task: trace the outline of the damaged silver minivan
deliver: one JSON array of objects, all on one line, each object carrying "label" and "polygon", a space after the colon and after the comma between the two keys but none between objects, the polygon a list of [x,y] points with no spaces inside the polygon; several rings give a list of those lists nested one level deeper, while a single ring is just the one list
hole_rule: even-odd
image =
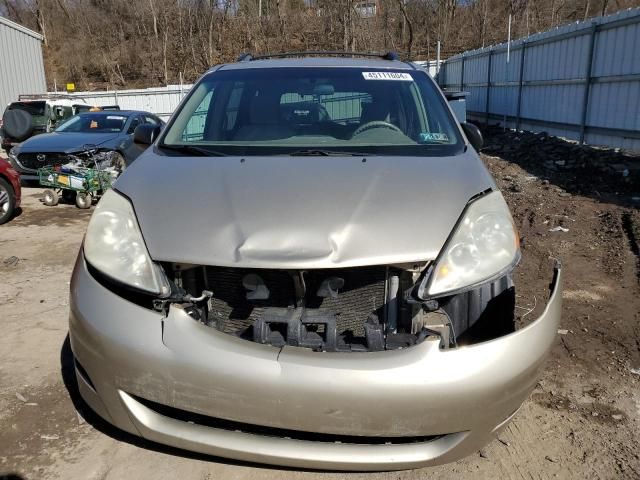
[{"label": "damaged silver minivan", "polygon": [[95,208],[74,270],[71,286],[70,336],[80,394],[101,417],[122,430],[167,445],[240,460],[306,468],[350,470],[393,470],[448,463],[478,450],[511,420],[536,383],[538,370],[555,339],[561,310],[560,267],[555,268],[549,302],[539,318],[516,330],[514,319],[515,292],[511,274],[520,257],[519,238],[505,201],[476,152],[482,139],[475,127],[457,123],[441,91],[426,72],[393,56],[336,58],[299,55],[293,58],[252,58],[211,68],[195,85],[161,133],[152,126],[139,126],[135,141],[152,146],[129,167]]}]

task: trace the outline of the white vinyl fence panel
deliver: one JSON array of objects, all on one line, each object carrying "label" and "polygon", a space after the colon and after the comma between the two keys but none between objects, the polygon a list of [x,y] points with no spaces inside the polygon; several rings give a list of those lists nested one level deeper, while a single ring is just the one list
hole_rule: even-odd
[{"label": "white vinyl fence panel", "polygon": [[76,92],[70,94],[71,96],[79,99],[92,106],[102,106],[117,105],[123,110],[140,110],[150,112],[160,117],[165,121],[169,118],[180,102],[189,91],[192,85],[168,85],[170,86],[144,89]]}]

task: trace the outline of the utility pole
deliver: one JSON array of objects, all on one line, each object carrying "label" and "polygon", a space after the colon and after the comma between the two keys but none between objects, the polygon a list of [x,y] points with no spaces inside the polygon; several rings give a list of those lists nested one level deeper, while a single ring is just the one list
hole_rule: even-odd
[{"label": "utility pole", "polygon": [[512,16],[510,12],[508,19],[508,37],[507,52],[506,63],[508,64],[510,60],[510,53],[511,33],[511,28]]},{"label": "utility pole", "polygon": [[[512,15],[510,12],[508,19],[508,41],[507,46],[506,67],[507,72],[509,68],[510,59],[510,55],[511,33],[511,27]],[[506,110],[505,110],[503,122],[503,131],[506,131],[507,115]],[[505,77],[508,78],[508,75]]]}]

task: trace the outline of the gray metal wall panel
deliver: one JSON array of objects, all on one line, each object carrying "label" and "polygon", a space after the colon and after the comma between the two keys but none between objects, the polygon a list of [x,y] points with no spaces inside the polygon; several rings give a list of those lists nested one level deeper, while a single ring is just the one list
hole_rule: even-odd
[{"label": "gray metal wall panel", "polygon": [[[439,79],[442,86],[451,89],[462,89],[471,93],[467,101],[471,119],[486,120],[487,94],[489,98],[488,118],[491,123],[505,123],[503,116],[507,114],[506,124],[536,131],[542,130],[576,140],[583,136],[586,143],[610,145],[640,150],[640,54],[640,9],[636,8],[619,12],[615,14],[561,27],[512,42],[510,48],[510,61],[506,63],[507,43],[463,53],[443,62]],[[461,86],[461,69],[462,57],[465,63],[464,81]],[[491,61],[491,84],[487,86],[487,70]],[[522,45],[525,46],[524,65],[521,69]],[[591,60],[591,75],[587,72]]]},{"label": "gray metal wall panel", "polygon": [[465,83],[481,83],[486,82],[487,76],[487,72],[488,62],[484,61],[483,57],[471,57],[465,60]]},{"label": "gray metal wall panel", "polygon": [[[509,61],[507,64],[507,52],[505,51],[493,54],[491,62],[491,83],[502,82],[514,82],[519,79],[521,50],[522,49],[510,50]],[[488,57],[484,57],[486,60],[488,63]]]},{"label": "gray metal wall panel", "polygon": [[626,129],[626,128],[640,132],[640,82],[637,81],[633,82],[604,83],[592,85],[587,121],[588,125],[613,128]]},{"label": "gray metal wall panel", "polygon": [[7,104],[18,99],[19,94],[32,93],[45,93],[46,85],[41,46],[41,41],[35,33],[25,33],[24,29],[17,29],[6,23],[0,21],[0,115],[4,110]]},{"label": "gray metal wall panel", "polygon": [[[581,119],[581,111],[580,106],[582,102],[584,87],[579,85],[551,85],[547,86],[529,86],[523,89],[522,96],[521,117],[540,120],[551,120],[555,122],[568,123],[579,123]],[[518,102],[516,97],[513,102]]]},{"label": "gray metal wall panel", "polygon": [[474,111],[484,111],[486,104],[486,95],[487,89],[483,87],[466,87],[465,91],[469,92],[469,96],[467,97],[466,102],[467,110]]},{"label": "gray metal wall panel", "polygon": [[594,62],[593,75],[598,77],[603,76],[636,74],[640,73],[640,23],[638,23],[605,30],[600,32],[599,31],[594,52]]},{"label": "gray metal wall panel", "polygon": [[515,110],[517,94],[517,87],[512,86],[510,87],[504,87],[492,89],[490,97],[489,108],[489,112],[501,115],[515,115]]},{"label": "gray metal wall panel", "polygon": [[629,150],[640,151],[640,140],[633,138],[595,134],[587,133],[587,143],[595,145],[608,145]]}]

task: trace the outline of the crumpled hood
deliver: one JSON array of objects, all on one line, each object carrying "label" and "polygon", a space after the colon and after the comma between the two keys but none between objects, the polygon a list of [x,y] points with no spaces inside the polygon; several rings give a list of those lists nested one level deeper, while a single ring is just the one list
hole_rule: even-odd
[{"label": "crumpled hood", "polygon": [[118,137],[118,133],[75,133],[54,132],[50,133],[37,135],[28,139],[20,145],[20,153],[43,152],[49,152],[72,153],[83,149],[85,145],[93,145],[98,146],[103,144]]},{"label": "crumpled hood", "polygon": [[470,151],[455,157],[369,157],[364,163],[360,157],[292,157],[286,156],[248,157],[243,161],[238,157],[172,157],[154,153],[150,148],[117,181],[116,188],[132,200],[149,252],[154,260],[225,266],[237,266],[257,268],[324,268],[399,263],[434,259],[446,240],[469,199],[476,194],[496,185],[475,153]]}]

